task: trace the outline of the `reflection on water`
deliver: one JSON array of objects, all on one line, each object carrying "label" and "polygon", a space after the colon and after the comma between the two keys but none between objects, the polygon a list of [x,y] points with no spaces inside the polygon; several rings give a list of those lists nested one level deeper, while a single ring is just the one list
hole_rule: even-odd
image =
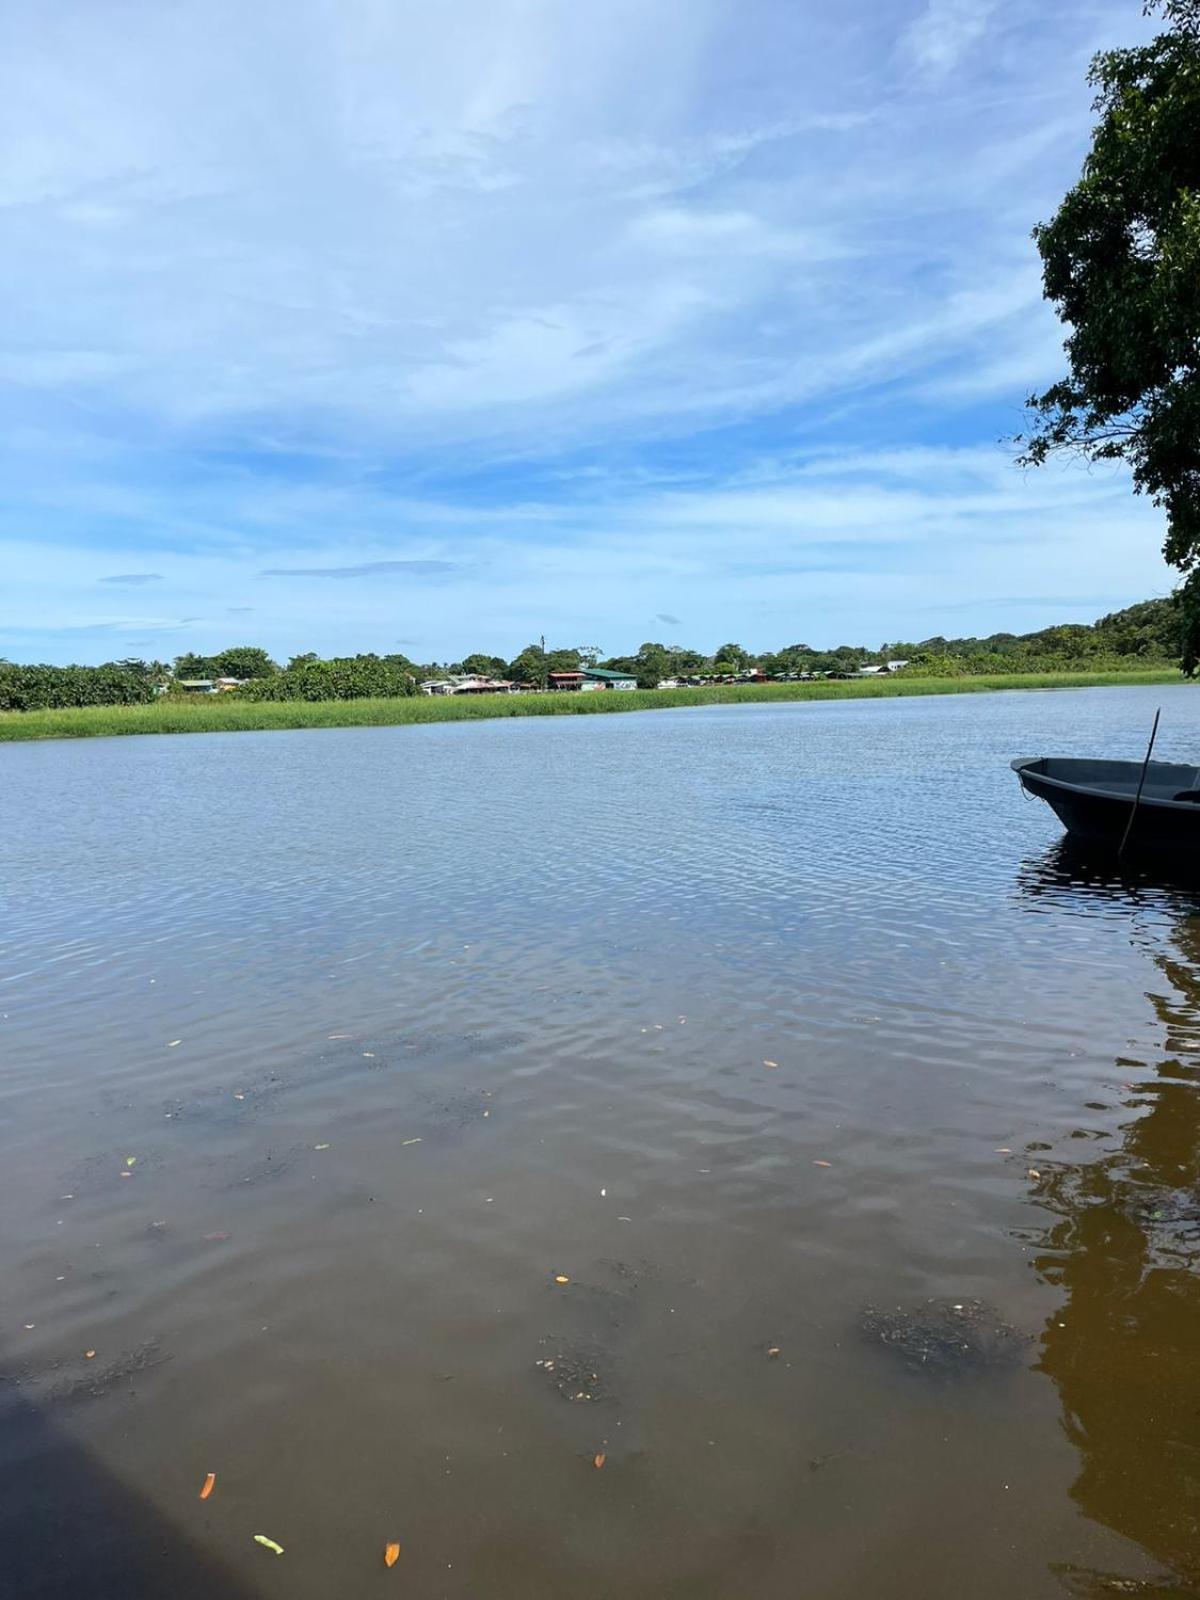
[{"label": "reflection on water", "polygon": [[[214,1595],[321,1600],[395,1582],[430,1600],[546,1600],[568,1593],[638,1600],[862,1600],[1057,1600],[1068,1587],[1196,1583],[1188,1443],[1200,1404],[1187,1358],[1194,1308],[1196,897],[1148,878],[1108,879],[1062,852],[1048,808],[1023,803],[1007,761],[1021,752],[1140,754],[1152,707],[1164,702],[1162,753],[1185,758],[1197,745],[1197,697],[1186,688],[670,711],[644,716],[13,746],[0,750],[0,1412],[0,1597]],[[97,1545],[95,1580],[45,1556],[47,1505]],[[381,1550],[396,1539],[403,1564],[387,1575]]]},{"label": "reflection on water", "polygon": [[1170,925],[1152,957],[1168,987],[1149,996],[1162,1026],[1164,1055],[1152,1062],[1118,1061],[1125,1116],[1092,1159],[1080,1162],[1061,1149],[1038,1159],[1037,1198],[1056,1218],[1037,1241],[1036,1271],[1065,1296],[1042,1333],[1039,1370],[1051,1376],[1061,1396],[1064,1430],[1082,1459],[1071,1493],[1085,1514],[1135,1542],[1166,1569],[1162,1579],[1138,1582],[1073,1566],[1059,1569],[1072,1591],[1099,1598],[1116,1592],[1178,1597],[1195,1596],[1200,1582],[1200,1142],[1200,897],[1175,883],[1094,868],[1067,847],[1057,847],[1021,873],[1024,892],[1129,915],[1149,904],[1170,917]]}]

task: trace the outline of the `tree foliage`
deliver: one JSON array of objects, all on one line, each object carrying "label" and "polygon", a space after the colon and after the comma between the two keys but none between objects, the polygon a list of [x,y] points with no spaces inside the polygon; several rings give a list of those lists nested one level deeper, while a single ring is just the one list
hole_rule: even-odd
[{"label": "tree foliage", "polygon": [[249,682],[236,691],[239,697],[259,701],[303,700],[308,701],[344,700],[375,697],[388,698],[408,696],[417,693],[416,668],[402,655],[379,656],[370,654],[351,657],[327,659],[303,659],[281,672]]},{"label": "tree foliage", "polygon": [[1090,72],[1098,120],[1081,177],[1065,197],[1054,217],[1033,234],[1043,261],[1044,292],[1071,330],[1065,344],[1069,374],[1045,392],[1031,397],[1032,429],[1021,440],[1024,464],[1039,465],[1059,451],[1073,451],[1090,460],[1122,460],[1130,466],[1135,486],[1166,512],[1165,558],[1183,573],[1184,666],[1191,673],[1200,661],[1200,0],[1152,0],[1144,9],[1162,14],[1168,27],[1147,45],[1104,52],[1093,60]]},{"label": "tree foliage", "polygon": [[107,663],[99,666],[18,665],[4,662],[0,664],[0,710],[35,710],[64,707],[122,705],[147,703],[154,698],[154,683],[140,662]]}]

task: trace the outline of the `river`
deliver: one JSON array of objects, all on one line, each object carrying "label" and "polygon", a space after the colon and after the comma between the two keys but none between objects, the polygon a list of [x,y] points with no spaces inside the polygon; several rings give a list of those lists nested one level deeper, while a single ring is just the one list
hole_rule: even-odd
[{"label": "river", "polygon": [[[1183,686],[676,710],[627,716],[6,745],[0,752],[0,1470],[0,1595],[305,1600],[393,1593],[452,1600],[992,1597],[1200,1593],[1200,1190],[1200,895],[1080,867],[1047,807],[1023,800],[1008,759],[1042,752],[1140,757],[1158,704],[1163,758],[1198,758],[1200,698]],[[879,1333],[958,1313],[990,1338],[921,1363]]]}]

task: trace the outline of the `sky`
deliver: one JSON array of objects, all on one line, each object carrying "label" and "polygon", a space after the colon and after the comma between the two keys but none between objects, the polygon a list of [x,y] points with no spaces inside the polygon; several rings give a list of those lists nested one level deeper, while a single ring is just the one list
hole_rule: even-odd
[{"label": "sky", "polygon": [[277,656],[401,651],[420,661],[454,661],[473,649],[511,657],[533,638],[625,654],[645,640],[751,648],[906,640],[1079,622],[1170,589],[1161,518],[1116,467],[1019,470],[1004,440],[1022,427],[1024,396],[1062,373],[1062,330],[1043,300],[1031,232],[1079,173],[1092,118],[1085,72],[1092,52],[1146,36],[1133,0],[538,0],[44,0],[0,12],[0,658],[86,662],[260,643]]}]

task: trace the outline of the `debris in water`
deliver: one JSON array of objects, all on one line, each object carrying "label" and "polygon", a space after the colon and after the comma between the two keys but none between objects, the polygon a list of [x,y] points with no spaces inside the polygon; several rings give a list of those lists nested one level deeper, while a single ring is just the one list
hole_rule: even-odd
[{"label": "debris in water", "polygon": [[397,1542],[390,1542],[386,1544],[384,1554],[385,1566],[389,1569],[395,1565],[400,1555],[400,1544]]},{"label": "debris in water", "polygon": [[423,1142],[421,1137],[414,1138],[402,1141],[402,1146],[414,1145]]},{"label": "debris in water", "polygon": [[768,1347],[766,1351],[767,1358],[774,1358],[779,1356],[781,1352],[781,1347]]},{"label": "debris in water", "polygon": [[97,1353],[96,1349],[90,1349],[85,1351],[85,1359],[90,1360],[95,1358]]},{"label": "debris in water", "polygon": [[175,1039],[168,1042],[167,1048],[172,1048],[176,1047],[182,1043],[182,1039]]},{"label": "debris in water", "polygon": [[554,1280],[557,1284],[564,1285],[568,1284],[570,1280],[568,1276],[561,1274],[556,1274]]},{"label": "debris in water", "polygon": [[270,1550],[275,1554],[281,1556],[284,1552],[283,1547],[274,1540],[262,1534],[255,1534],[253,1537],[255,1542]]},{"label": "debris in water", "polygon": [[764,1067],[774,1069],[778,1067],[778,1062],[764,1058],[763,1063]]},{"label": "debris in water", "polygon": [[207,1474],[199,1494],[200,1500],[207,1500],[211,1495],[215,1487],[216,1477],[215,1473],[210,1471]]},{"label": "debris in water", "polygon": [[826,1160],[818,1160],[813,1161],[812,1165],[823,1168],[830,1168],[833,1164]]},{"label": "debris in water", "polygon": [[127,1156],[125,1159],[126,1166],[131,1168],[136,1164],[137,1158],[136,1156]]},{"label": "debris in water", "polygon": [[913,1309],[899,1307],[885,1310],[869,1307],[861,1315],[860,1326],[865,1334],[882,1342],[913,1368],[948,1376],[1003,1367],[1018,1360],[1029,1340],[1001,1318],[995,1309],[977,1300],[953,1301],[932,1299]]},{"label": "debris in water", "polygon": [[1027,1175],[1031,1180],[1039,1181],[1041,1177],[1040,1170],[1029,1168]]},{"label": "debris in water", "polygon": [[598,1452],[593,1459],[593,1468],[600,1469],[604,1467],[606,1460],[606,1454],[603,1452]]},{"label": "debris in water", "polygon": [[228,1239],[230,1236],[228,1232],[220,1231],[216,1231],[205,1234],[204,1238],[206,1242],[222,1242]]},{"label": "debris in water", "polygon": [[323,1151],[330,1148],[330,1144],[326,1142],[315,1144],[314,1146],[314,1150],[319,1151]]}]

